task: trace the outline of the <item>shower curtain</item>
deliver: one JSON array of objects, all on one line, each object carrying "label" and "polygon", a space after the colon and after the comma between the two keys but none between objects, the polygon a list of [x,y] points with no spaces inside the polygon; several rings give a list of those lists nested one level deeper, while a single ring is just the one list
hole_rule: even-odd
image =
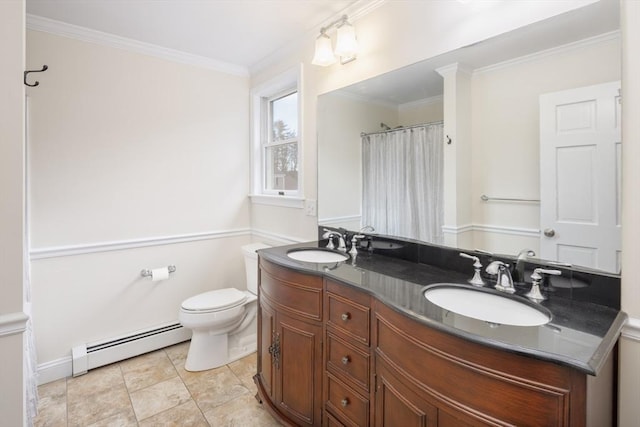
[{"label": "shower curtain", "polygon": [[362,224],[373,226],[378,233],[435,243],[442,243],[443,205],[443,127],[442,122],[362,136],[363,178]]}]

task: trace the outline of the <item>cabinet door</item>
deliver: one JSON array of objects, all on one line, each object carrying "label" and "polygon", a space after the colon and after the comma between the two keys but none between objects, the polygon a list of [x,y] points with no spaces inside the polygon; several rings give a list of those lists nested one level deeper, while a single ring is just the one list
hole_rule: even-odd
[{"label": "cabinet door", "polygon": [[375,421],[375,427],[433,427],[437,426],[438,418],[437,420],[438,413],[437,408],[422,399],[388,371],[383,365],[377,365],[376,370],[377,381],[376,398]]},{"label": "cabinet door", "polygon": [[276,326],[275,311],[267,304],[263,300],[260,303],[260,313],[259,322],[260,326],[259,335],[259,348],[258,369],[262,384],[268,396],[272,401],[275,397],[275,379],[274,374],[277,361],[273,353],[277,349],[275,337],[276,337]]},{"label": "cabinet door", "polygon": [[299,425],[320,425],[322,396],[322,327],[317,324],[306,322],[278,313],[277,333],[280,345],[280,354],[279,367],[277,371],[279,387],[279,393],[276,397],[280,409]]}]

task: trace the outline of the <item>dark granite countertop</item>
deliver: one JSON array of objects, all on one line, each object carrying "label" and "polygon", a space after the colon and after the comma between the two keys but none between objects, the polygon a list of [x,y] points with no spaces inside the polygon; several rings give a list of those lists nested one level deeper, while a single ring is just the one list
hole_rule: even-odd
[{"label": "dark granite countertop", "polygon": [[[565,365],[591,375],[597,375],[616,343],[627,316],[624,312],[611,307],[553,296],[539,304],[551,312],[551,322],[541,326],[516,326],[492,324],[443,309],[427,300],[423,295],[425,286],[436,283],[455,283],[466,284],[472,272],[468,275],[425,264],[412,262],[377,254],[361,253],[354,259],[336,263],[312,263],[293,260],[286,255],[288,251],[295,248],[309,248],[318,247],[318,242],[309,242],[266,249],[259,251],[261,257],[276,264],[308,274],[320,275],[369,293],[393,309],[415,320],[435,329],[484,345]],[[530,287],[517,287],[516,298],[526,299],[522,296]]]}]

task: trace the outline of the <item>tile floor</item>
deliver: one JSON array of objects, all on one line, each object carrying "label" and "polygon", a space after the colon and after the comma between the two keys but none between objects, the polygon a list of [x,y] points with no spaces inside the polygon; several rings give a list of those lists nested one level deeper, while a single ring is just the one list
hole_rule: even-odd
[{"label": "tile floor", "polygon": [[197,373],[185,371],[184,367],[189,341],[180,344],[96,369],[83,376],[63,379],[39,386],[39,414],[34,423],[36,427],[49,426],[213,426],[227,427],[262,426],[280,426],[261,406],[255,398],[256,388],[252,378],[256,369],[256,357],[255,353],[223,367]]}]

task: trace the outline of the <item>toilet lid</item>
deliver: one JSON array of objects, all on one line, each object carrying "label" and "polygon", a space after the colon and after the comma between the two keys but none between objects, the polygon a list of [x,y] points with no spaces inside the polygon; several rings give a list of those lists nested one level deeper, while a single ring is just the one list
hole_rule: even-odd
[{"label": "toilet lid", "polygon": [[230,308],[241,304],[245,301],[247,297],[246,293],[234,288],[227,288],[225,289],[215,290],[196,295],[185,300],[182,304],[182,308],[186,310],[197,311],[215,311]]}]

